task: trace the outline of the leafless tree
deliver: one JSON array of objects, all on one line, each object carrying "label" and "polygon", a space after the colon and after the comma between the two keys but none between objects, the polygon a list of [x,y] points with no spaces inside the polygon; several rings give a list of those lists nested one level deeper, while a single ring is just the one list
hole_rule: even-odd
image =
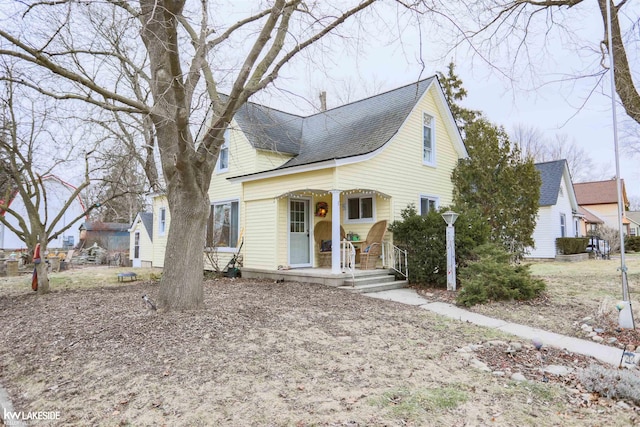
[{"label": "leafless tree", "polygon": [[548,139],[539,129],[532,127],[516,126],[513,132],[513,138],[516,142],[525,156],[533,158],[537,162],[543,162],[566,159],[573,182],[583,182],[597,179],[594,175],[594,164],[592,159],[587,152],[583,148],[579,146],[575,140],[569,142],[569,137],[565,134],[556,134],[552,139]]},{"label": "leafless tree", "polygon": [[532,126],[528,126],[521,124],[514,127],[511,136],[513,140],[519,147],[522,154],[533,159],[537,162],[545,161],[546,147],[545,141],[546,137],[540,129]]},{"label": "leafless tree", "polygon": [[569,143],[569,137],[565,134],[556,134],[554,139],[551,140],[547,146],[549,160],[566,159],[574,182],[581,182],[593,180],[593,176],[592,172],[594,167],[593,161],[589,154],[573,140]]},{"label": "leafless tree", "polygon": [[[60,168],[66,168],[77,162],[73,155],[73,148],[64,138],[68,137],[60,132],[64,125],[51,113],[56,110],[51,104],[29,92],[15,87],[13,73],[9,67],[5,67],[0,78],[4,83],[0,103],[0,159],[2,170],[4,191],[0,199],[0,222],[26,244],[32,254],[37,244],[40,244],[40,253],[43,258],[49,242],[56,239],[90,211],[93,206],[71,219],[63,217],[89,184],[89,159],[85,154],[83,181],[65,196],[58,194],[51,194],[51,188],[47,183]],[[50,292],[47,271],[44,262],[36,265],[38,276],[38,294],[44,294]],[[12,201],[19,196],[22,209],[16,209]],[[62,202],[61,207],[52,202],[53,197]]]},{"label": "leafless tree", "polygon": [[[275,0],[253,4],[252,13],[230,24],[221,23],[222,5],[206,0],[142,0],[135,2],[116,0],[93,2],[60,0],[16,3],[14,17],[25,20],[34,31],[29,33],[7,21],[0,24],[0,55],[13,57],[24,66],[39,70],[37,79],[26,79],[20,82],[55,98],[79,100],[109,111],[137,114],[153,124],[154,137],[159,149],[169,208],[172,219],[167,242],[163,274],[158,301],[164,310],[197,308],[203,305],[203,253],[206,223],[210,209],[208,194],[210,180],[227,127],[236,112],[249,98],[275,81],[288,63],[302,52],[328,40],[346,22],[374,6],[376,0],[346,1],[336,5],[331,2],[305,2],[301,0]],[[130,81],[121,77],[127,73],[150,90],[151,98],[140,99]],[[89,32],[93,21],[102,23],[101,30],[120,28],[116,34],[104,34],[100,31]],[[205,128],[196,139],[194,130],[206,119]],[[399,8],[408,8],[414,5],[395,0]],[[118,41],[119,50],[107,38]],[[122,26],[110,25],[117,21],[127,24]],[[219,91],[227,88],[226,97]]]},{"label": "leafless tree", "polygon": [[[93,181],[91,187],[87,192],[88,205],[101,204],[92,213],[91,220],[105,222],[126,222],[131,223],[137,213],[145,210],[145,194],[151,190],[136,156],[136,152],[132,152],[132,147],[128,144],[116,144],[103,144],[95,150],[96,161],[100,164],[99,168],[94,168]],[[116,193],[119,197],[113,197]]]},{"label": "leafless tree", "polygon": [[[618,97],[626,113],[636,124],[640,124],[640,96],[638,83],[637,54],[639,40],[638,4],[625,0],[599,0],[592,2],[585,0],[482,0],[463,4],[442,2],[447,9],[447,16],[457,16],[456,27],[461,35],[457,43],[466,43],[498,72],[511,78],[512,82],[518,80],[530,83],[533,88],[550,83],[572,83],[579,79],[591,79],[594,83],[591,93],[579,102],[584,105],[592,93],[597,90],[609,68],[608,52],[614,52],[615,86]],[[561,63],[567,55],[573,55],[588,59],[584,68],[561,69]],[[602,33],[586,33],[582,27],[583,22],[597,15],[602,23]],[[607,1],[610,1],[611,11],[612,46],[608,46],[607,31]],[[553,65],[553,55],[561,50],[565,56]],[[468,19],[474,25],[467,25]]]}]

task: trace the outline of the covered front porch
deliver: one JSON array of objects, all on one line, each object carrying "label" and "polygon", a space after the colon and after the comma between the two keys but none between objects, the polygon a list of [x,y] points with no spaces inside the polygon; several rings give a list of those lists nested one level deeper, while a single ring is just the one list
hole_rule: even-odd
[{"label": "covered front porch", "polygon": [[360,270],[394,267],[393,256],[394,249],[387,228],[392,219],[391,197],[381,192],[372,189],[352,188],[346,190],[302,189],[290,191],[277,196],[279,212],[286,212],[286,223],[282,223],[286,230],[287,263],[281,263],[283,268],[300,269],[314,267],[329,270],[333,276]]}]

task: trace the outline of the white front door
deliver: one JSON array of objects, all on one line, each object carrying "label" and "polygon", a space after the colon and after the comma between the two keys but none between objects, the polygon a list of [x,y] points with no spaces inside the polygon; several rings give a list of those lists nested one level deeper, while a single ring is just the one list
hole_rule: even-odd
[{"label": "white front door", "polygon": [[289,204],[289,265],[292,267],[302,267],[311,266],[310,251],[309,206],[309,199],[290,199]]}]

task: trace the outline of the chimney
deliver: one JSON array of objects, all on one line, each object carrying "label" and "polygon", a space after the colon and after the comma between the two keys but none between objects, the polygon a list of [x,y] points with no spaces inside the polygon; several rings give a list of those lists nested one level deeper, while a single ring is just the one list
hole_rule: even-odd
[{"label": "chimney", "polygon": [[325,111],[327,110],[326,99],[326,91],[322,91],[319,95],[320,101],[320,111],[324,112]]}]

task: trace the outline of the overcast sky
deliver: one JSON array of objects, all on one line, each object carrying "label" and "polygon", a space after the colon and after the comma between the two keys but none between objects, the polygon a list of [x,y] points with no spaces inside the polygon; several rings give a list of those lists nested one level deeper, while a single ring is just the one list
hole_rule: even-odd
[{"label": "overcast sky", "polygon": [[[466,43],[453,52],[447,49],[445,40],[447,33],[442,27],[427,28],[426,23],[419,30],[415,27],[391,28],[395,18],[391,17],[376,29],[381,32],[402,32],[402,43],[371,37],[371,33],[364,33],[365,41],[348,48],[337,48],[332,53],[332,59],[323,61],[324,70],[319,71],[317,65],[310,66],[306,64],[285,72],[276,84],[291,101],[301,96],[306,99],[297,103],[297,108],[305,109],[305,103],[314,102],[317,106],[317,92],[327,90],[329,107],[350,101],[395,88],[432,75],[437,71],[445,72],[448,62],[453,60],[468,92],[468,97],[462,104],[470,108],[481,110],[494,122],[504,126],[510,133],[516,125],[532,126],[540,129],[549,138],[562,133],[588,152],[594,163],[594,180],[615,176],[615,162],[610,93],[608,74],[598,83],[598,78],[566,79],[568,75],[600,70],[599,42],[603,37],[602,22],[594,1],[589,4],[581,9],[572,9],[567,21],[572,25],[570,38],[566,33],[549,33],[544,42],[538,41],[530,46],[528,54],[533,63],[521,59],[516,63],[514,72],[502,74],[481,57],[472,53]],[[628,196],[640,197],[640,157],[633,158],[623,147],[629,126],[638,127],[633,121],[632,125],[619,104],[617,109],[619,132],[621,177],[625,179]],[[495,49],[491,64],[506,69],[513,61],[508,48]],[[631,65],[640,63],[637,44],[629,52]],[[622,19],[629,25],[632,20]]]}]

